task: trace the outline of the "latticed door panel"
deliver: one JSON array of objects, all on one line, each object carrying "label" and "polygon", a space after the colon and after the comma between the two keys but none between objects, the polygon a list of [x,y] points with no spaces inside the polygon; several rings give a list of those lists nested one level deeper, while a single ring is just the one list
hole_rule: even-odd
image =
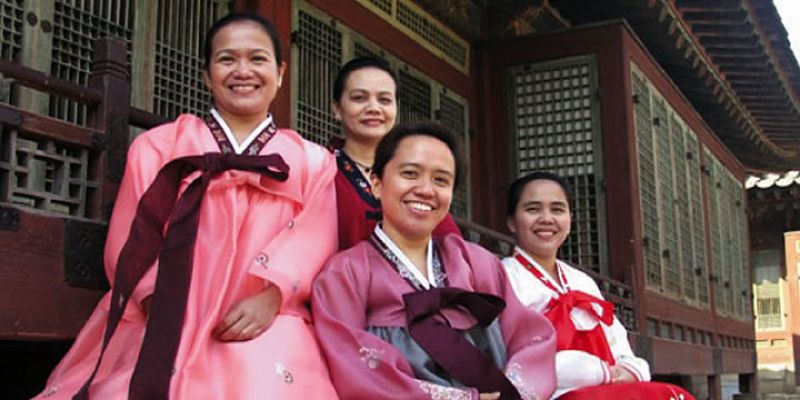
[{"label": "latticed door panel", "polygon": [[510,83],[512,90],[512,131],[515,135],[513,144],[516,156],[516,174],[520,176],[539,170],[552,171],[566,178],[574,188],[575,198],[572,233],[562,247],[560,257],[602,273],[607,273],[605,239],[605,198],[601,187],[602,179],[602,150],[599,129],[600,125],[596,92],[596,69],[593,57],[587,56],[521,66],[510,69]]},{"label": "latticed door panel", "polygon": [[689,195],[691,206],[692,243],[694,256],[693,269],[697,285],[697,298],[700,304],[708,304],[709,300],[708,285],[708,268],[706,258],[706,253],[705,222],[704,217],[702,181],[700,163],[700,150],[698,142],[693,132],[687,130],[687,154],[688,174],[690,185]]},{"label": "latticed door panel", "polygon": [[[7,60],[14,60],[21,49],[22,45],[23,15],[23,0],[0,0],[0,59]],[[0,101],[5,101],[4,96],[0,96]],[[2,82],[0,82],[0,90],[2,90]]]},{"label": "latticed door panel", "polygon": [[184,1],[176,0],[158,1],[158,9],[155,48],[155,63],[153,109],[155,113],[171,118],[187,112],[199,115],[206,114],[211,104],[211,96],[202,79],[203,63],[202,46],[205,33],[215,20],[221,18],[226,10],[218,5],[219,1],[211,0],[197,0],[189,8]]},{"label": "latticed door panel", "polygon": [[672,294],[680,294],[680,272],[677,263],[679,255],[678,253],[675,226],[674,193],[673,183],[672,152],[669,128],[668,110],[665,101],[659,97],[654,96],[653,103],[653,121],[655,126],[656,144],[656,164],[658,181],[657,190],[659,203],[660,227],[660,241],[662,245],[661,257],[665,280],[664,290]]},{"label": "latticed door panel", "polygon": [[696,288],[693,258],[693,238],[690,205],[692,191],[697,189],[688,186],[689,176],[688,168],[692,165],[688,162],[688,150],[686,141],[689,135],[678,116],[673,114],[671,120],[671,128],[673,143],[673,156],[672,161],[675,172],[675,209],[676,213],[675,228],[679,238],[680,257],[677,261],[677,268],[681,269],[682,280],[680,285],[683,298],[692,302],[696,300]]},{"label": "latticed door panel", "polygon": [[400,70],[398,74],[398,87],[397,91],[398,113],[398,122],[404,124],[429,120],[432,118],[432,91],[430,82],[415,76],[408,71]]},{"label": "latticed door panel", "polygon": [[296,105],[295,128],[307,138],[326,146],[332,137],[341,135],[339,125],[331,112],[332,90],[332,83],[343,61],[343,33],[329,22],[307,10],[298,10],[297,14],[295,43],[296,55]]},{"label": "latticed door panel", "polygon": [[[134,2],[130,0],[116,0],[106,1],[84,0],[71,1],[55,0],[52,46],[51,75],[72,81],[85,86],[90,74],[93,41],[99,37],[114,36],[126,40],[130,45],[133,33],[134,9]],[[51,95],[49,111],[51,116],[77,123],[84,123],[86,116],[86,106]]]},{"label": "latticed door panel", "polygon": [[650,88],[642,75],[635,72],[632,75],[632,80],[636,137],[637,137],[637,149],[640,183],[640,198],[642,210],[642,218],[644,238],[644,250],[647,287],[661,290],[662,282],[659,232],[658,202],[656,191],[655,150],[654,151]]},{"label": "latticed door panel", "polygon": [[665,100],[660,97],[644,75],[633,65],[631,77],[632,83],[639,172],[639,181],[645,252],[645,262],[648,288],[666,293],[690,303],[707,304],[708,300],[705,248],[705,225],[703,212],[701,172],[698,154],[699,150],[697,137]]}]

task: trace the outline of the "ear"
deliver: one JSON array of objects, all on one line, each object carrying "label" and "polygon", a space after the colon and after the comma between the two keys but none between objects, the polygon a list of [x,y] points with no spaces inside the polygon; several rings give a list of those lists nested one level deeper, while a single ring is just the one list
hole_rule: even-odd
[{"label": "ear", "polygon": [[372,189],[373,196],[378,199],[380,200],[381,196],[380,197],[380,193],[382,189],[381,184],[381,179],[374,173],[376,172],[371,172],[370,177]]},{"label": "ear", "polygon": [[209,69],[205,68],[202,71],[202,75],[203,81],[207,89],[211,90],[211,82],[208,70]]},{"label": "ear", "polygon": [[509,216],[506,220],[506,225],[509,230],[510,231],[514,234],[518,233],[517,232],[516,225],[513,216]]},{"label": "ear", "polygon": [[341,122],[342,120],[342,116],[341,109],[340,105],[338,101],[332,101],[331,104],[331,108],[333,112],[335,120]]}]

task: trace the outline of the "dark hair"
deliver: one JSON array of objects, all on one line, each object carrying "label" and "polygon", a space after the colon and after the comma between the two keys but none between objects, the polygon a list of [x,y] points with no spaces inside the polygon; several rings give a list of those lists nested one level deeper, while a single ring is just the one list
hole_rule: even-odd
[{"label": "dark hair", "polygon": [[516,209],[520,200],[521,195],[528,183],[537,180],[549,180],[559,185],[565,194],[569,208],[573,210],[573,194],[571,186],[564,178],[554,173],[545,171],[536,171],[519,178],[515,180],[509,188],[507,200],[507,215],[510,217],[515,215]]},{"label": "dark hair", "polygon": [[428,136],[439,140],[446,144],[451,152],[455,162],[455,180],[454,189],[458,187],[462,183],[466,165],[462,148],[460,137],[447,127],[435,122],[423,122],[421,123],[407,125],[405,124],[397,125],[384,136],[377,146],[373,168],[373,172],[378,178],[382,178],[386,164],[393,158],[400,143],[403,139],[413,136]]},{"label": "dark hair", "polygon": [[376,68],[385,72],[392,78],[393,82],[397,85],[397,80],[388,62],[382,58],[374,57],[359,57],[346,62],[338,72],[333,84],[333,101],[337,103],[339,102],[343,93],[347,80],[352,72],[366,68]]},{"label": "dark hair", "polygon": [[272,23],[268,20],[259,15],[250,13],[243,13],[235,12],[227,15],[218,20],[210,27],[205,36],[203,52],[204,60],[204,69],[208,69],[211,61],[213,40],[217,33],[226,26],[236,23],[245,22],[249,22],[257,24],[267,33],[271,40],[274,48],[274,57],[279,67],[282,61],[281,44],[280,37]]}]

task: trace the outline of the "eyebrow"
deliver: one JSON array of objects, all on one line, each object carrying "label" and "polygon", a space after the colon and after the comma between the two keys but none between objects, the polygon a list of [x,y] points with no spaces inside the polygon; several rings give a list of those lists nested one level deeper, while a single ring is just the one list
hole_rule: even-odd
[{"label": "eyebrow", "polygon": [[[522,206],[537,205],[547,204],[548,202],[546,201],[534,200],[536,201],[530,201],[521,203]],[[566,206],[567,202],[558,200],[560,201],[554,201],[549,203],[549,204]]]},{"label": "eyebrow", "polygon": [[[399,167],[403,167],[410,166],[417,168],[421,168],[421,163],[407,162],[399,165]],[[434,172],[445,174],[449,176],[455,176],[455,173],[445,169],[438,169]]]}]

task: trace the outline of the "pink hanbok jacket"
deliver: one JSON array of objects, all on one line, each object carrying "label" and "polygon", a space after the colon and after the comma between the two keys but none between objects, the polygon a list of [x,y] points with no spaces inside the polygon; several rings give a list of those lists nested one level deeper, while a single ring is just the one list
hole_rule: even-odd
[{"label": "pink hanbok jacket", "polygon": [[[336,171],[335,162],[328,151],[303,139],[294,131],[280,129],[259,154],[279,153],[290,167],[289,178],[284,182],[262,178],[258,173],[229,170],[213,179],[203,198],[186,314],[170,386],[170,399],[336,399],[335,394],[311,327],[307,304],[312,280],[326,260],[337,248],[336,208],[333,181]],[[152,129],[136,138],[130,148],[126,169],[110,224],[105,253],[107,275],[113,278],[118,256],[127,238],[139,199],[164,165],[175,158],[220,151],[217,143],[203,120],[192,115],[182,115],[174,122]],[[141,300],[153,293],[157,266],[149,271],[135,289],[121,322],[110,343],[90,391],[93,399],[118,399],[127,397],[128,387],[144,333],[146,317],[141,308]],[[83,384],[96,364],[109,309],[109,294],[99,302],[71,349],[53,372],[38,399],[70,399]],[[212,336],[213,328],[236,302],[261,290],[270,283],[281,289],[282,305],[270,328],[252,341],[222,342]],[[196,171],[181,182],[181,191],[199,175]]]},{"label": "pink hanbok jacket", "polygon": [[[417,378],[408,360],[399,348],[373,334],[368,330],[407,328],[407,321],[403,295],[415,290],[369,241],[362,241],[353,247],[334,256],[314,282],[312,307],[316,331],[327,359],[332,378],[341,399],[438,399],[477,399],[478,393],[475,389],[437,384]],[[450,287],[491,294],[506,300],[506,307],[497,318],[507,358],[501,369],[520,394],[522,399],[548,399],[555,389],[555,336],[551,324],[538,312],[525,308],[517,299],[506,277],[499,259],[487,251],[452,234],[439,240],[441,260]],[[443,309],[439,317],[456,330],[467,330],[476,326],[476,319],[456,309]]]}]

